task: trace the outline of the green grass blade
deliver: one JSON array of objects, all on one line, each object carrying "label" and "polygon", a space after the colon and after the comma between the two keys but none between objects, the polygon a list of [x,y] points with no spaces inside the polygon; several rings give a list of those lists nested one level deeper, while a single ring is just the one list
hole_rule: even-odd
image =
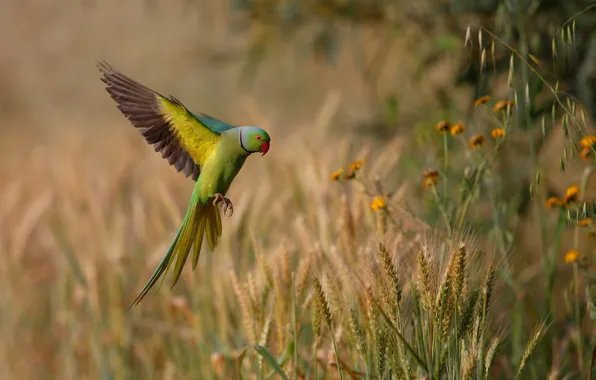
[{"label": "green grass blade", "polygon": [[288,376],[285,373],[277,361],[267,349],[259,345],[254,345],[253,347],[261,357],[263,357],[275,371],[276,372],[285,380],[289,380]]}]

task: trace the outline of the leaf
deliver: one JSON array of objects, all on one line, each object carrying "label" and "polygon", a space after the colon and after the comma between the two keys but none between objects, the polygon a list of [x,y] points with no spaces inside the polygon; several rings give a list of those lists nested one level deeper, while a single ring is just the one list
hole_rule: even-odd
[{"label": "leaf", "polygon": [[242,373],[242,364],[247,352],[250,347],[247,347],[243,349],[238,358],[237,367],[238,374],[239,380],[243,380]]},{"label": "leaf", "polygon": [[[292,357],[294,353],[295,345],[294,346],[294,341],[291,341],[286,347],[283,354],[281,355],[277,361],[277,362],[280,367],[286,364]],[[274,375],[276,371],[274,369],[271,373],[266,376],[267,379],[270,379]]]},{"label": "leaf", "polygon": [[285,380],[289,380],[288,377],[280,366],[276,360],[269,351],[265,348],[257,344],[253,346],[253,347],[261,357],[263,357],[276,372]]}]

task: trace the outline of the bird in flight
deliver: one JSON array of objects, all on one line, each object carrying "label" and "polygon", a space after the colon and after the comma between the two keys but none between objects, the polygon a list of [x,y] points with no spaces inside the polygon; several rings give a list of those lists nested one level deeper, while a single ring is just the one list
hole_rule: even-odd
[{"label": "bird in flight", "polygon": [[99,62],[98,67],[107,90],[121,112],[141,134],[149,144],[179,172],[183,172],[186,177],[191,177],[195,184],[185,216],[171,244],[157,267],[145,285],[127,310],[138,304],[155,284],[175,262],[173,276],[172,289],[178,280],[192,247],[193,250],[193,271],[196,267],[204,237],[211,251],[216,247],[222,232],[222,227],[219,206],[223,209],[224,215],[233,215],[233,203],[224,196],[249,155],[256,153],[266,154],[269,150],[271,139],[267,132],[255,126],[233,126],[202,113],[192,113],[178,100],[172,96],[166,97],[132,79],[105,62]]}]

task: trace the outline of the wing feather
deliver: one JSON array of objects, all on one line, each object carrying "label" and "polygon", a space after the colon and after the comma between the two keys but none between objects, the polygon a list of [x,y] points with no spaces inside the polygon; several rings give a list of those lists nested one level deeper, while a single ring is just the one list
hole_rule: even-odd
[{"label": "wing feather", "polygon": [[220,132],[226,128],[212,128],[193,114],[178,100],[172,96],[167,98],[130,78],[103,61],[97,65],[103,75],[101,79],[106,85],[106,90],[117,103],[117,107],[153,148],[177,170],[196,181],[200,174],[202,165],[213,150],[219,139]]}]

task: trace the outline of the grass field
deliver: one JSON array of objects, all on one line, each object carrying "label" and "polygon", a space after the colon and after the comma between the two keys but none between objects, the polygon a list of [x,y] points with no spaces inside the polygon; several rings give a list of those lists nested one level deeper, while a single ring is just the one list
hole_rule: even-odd
[{"label": "grass field", "polygon": [[[226,8],[211,1],[181,16],[180,9],[155,2],[153,12],[140,17],[141,2],[130,2],[115,16],[107,5],[96,4],[93,11],[77,4],[47,21],[52,7],[32,8],[10,1],[11,16],[0,19],[19,35],[12,59],[0,60],[0,81],[7,90],[0,97],[0,153],[0,288],[0,377],[4,379],[495,379],[586,379],[590,376],[596,341],[596,306],[594,262],[596,235],[595,135],[590,115],[548,76],[541,76],[542,63],[475,28],[436,68],[416,77],[417,54],[437,47],[405,32],[391,45],[384,71],[378,78],[377,95],[394,85],[398,106],[393,114],[386,112],[346,53],[331,67],[306,59],[292,61],[282,45],[265,60],[251,90],[233,84],[241,65],[209,66],[199,52],[226,40],[226,48],[245,45],[223,33]],[[117,112],[100,84],[93,60],[105,57],[143,83],[179,98],[190,107],[233,122],[264,126],[272,136],[272,149],[266,157],[250,157],[228,193],[236,212],[223,220],[223,236],[215,252],[204,251],[195,272],[188,265],[175,289],[169,290],[169,278],[127,315],[124,311],[156,267],[182,220],[193,185],[158,156]],[[480,55],[486,79],[497,83],[495,91],[475,100],[470,89],[454,88],[450,80],[456,70],[455,57],[465,56],[464,42],[479,44],[480,34],[512,62],[503,75],[490,76],[491,44]],[[526,102],[554,98],[553,115],[531,123],[525,112]],[[363,127],[379,118],[397,132]],[[448,110],[434,94],[439,87],[451,96]],[[530,77],[545,83],[540,93],[529,92]],[[379,31],[364,30],[362,38],[375,42]],[[196,34],[199,47],[178,43]],[[121,30],[122,40],[106,30]],[[357,50],[356,44],[347,43],[347,51]],[[29,28],[16,26],[29,19]]]}]

